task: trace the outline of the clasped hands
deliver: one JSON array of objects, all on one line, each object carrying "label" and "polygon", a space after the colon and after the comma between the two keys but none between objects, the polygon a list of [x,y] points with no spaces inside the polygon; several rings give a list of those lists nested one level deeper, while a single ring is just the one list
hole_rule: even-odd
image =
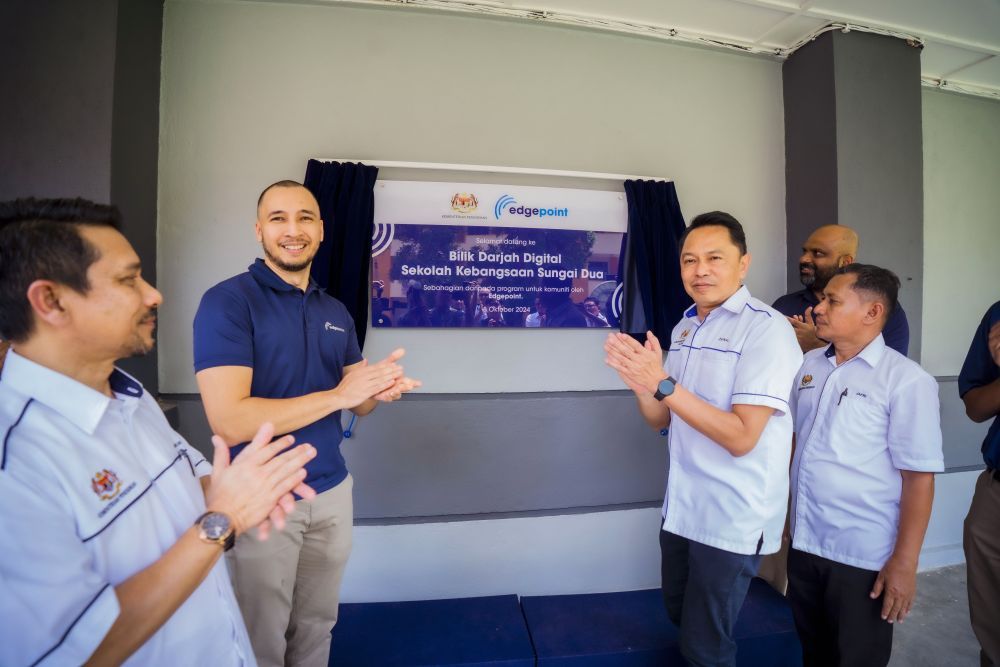
[{"label": "clasped hands", "polygon": [[371,398],[382,402],[390,402],[400,399],[402,395],[420,387],[422,383],[418,380],[405,376],[401,365],[397,363],[405,354],[404,348],[397,348],[381,361],[374,363],[364,360],[348,371],[336,388],[337,393],[347,402],[346,408],[354,408]]},{"label": "clasped hands", "polygon": [[660,381],[668,377],[663,367],[663,352],[657,338],[651,331],[647,331],[645,343],[641,344],[630,335],[618,332],[609,333],[604,346],[606,354],[605,362],[617,372],[619,376],[629,388],[639,396],[654,394]]}]

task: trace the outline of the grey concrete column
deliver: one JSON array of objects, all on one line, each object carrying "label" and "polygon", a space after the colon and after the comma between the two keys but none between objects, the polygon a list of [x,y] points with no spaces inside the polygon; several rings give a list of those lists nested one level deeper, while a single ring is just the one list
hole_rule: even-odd
[{"label": "grey concrete column", "polygon": [[899,39],[863,33],[838,31],[824,34],[792,55],[783,67],[786,155],[786,199],[789,289],[799,289],[797,263],[800,247],[811,231],[822,224],[845,224],[857,230],[861,239],[859,260],[893,269],[903,282],[900,297],[910,323],[910,356],[919,360],[922,312],[923,219],[922,127],[920,77],[920,50]]},{"label": "grey concrete column", "polygon": [[[124,233],[130,239],[143,264],[143,276],[155,286],[157,251],[156,245],[159,119],[159,99],[163,13],[163,0],[119,0],[114,81],[110,184],[111,201],[120,208],[124,221]],[[134,375],[154,394],[158,393],[158,351],[143,356],[121,361],[122,368]]]},{"label": "grey concrete column", "polygon": [[[115,203],[121,208],[125,222],[124,231],[141,257],[146,278],[155,281],[158,117],[163,0],[14,0],[0,4],[0,88],[5,94],[0,110],[0,199],[23,197],[83,197],[102,203]],[[156,352],[121,364],[155,394],[158,388]]]}]

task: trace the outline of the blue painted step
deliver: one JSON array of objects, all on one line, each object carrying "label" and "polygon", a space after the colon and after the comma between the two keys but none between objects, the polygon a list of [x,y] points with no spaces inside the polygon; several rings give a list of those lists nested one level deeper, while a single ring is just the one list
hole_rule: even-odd
[{"label": "blue painted step", "polygon": [[[535,648],[539,667],[570,666],[602,667],[609,666],[651,666],[684,665],[678,646],[677,630],[668,619],[659,589],[628,592],[580,595],[524,597],[521,602]],[[737,664],[741,667],[800,667],[801,651],[790,610],[784,598],[762,580],[754,578],[734,631],[738,645]]]},{"label": "blue painted step", "polygon": [[340,604],[338,624],[334,627],[330,667],[418,666],[441,665],[460,666],[534,667],[535,657],[525,622],[516,595],[406,602]]}]

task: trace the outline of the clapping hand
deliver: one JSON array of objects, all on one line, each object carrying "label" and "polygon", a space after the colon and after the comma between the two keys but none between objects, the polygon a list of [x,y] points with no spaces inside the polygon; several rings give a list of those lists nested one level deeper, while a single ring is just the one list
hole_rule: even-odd
[{"label": "clapping hand", "polygon": [[304,483],[306,475],[305,464],[315,456],[316,449],[307,443],[294,447],[294,438],[290,434],[273,440],[274,428],[271,423],[264,423],[251,441],[234,460],[230,460],[230,447],[217,435],[211,439],[215,447],[211,482],[206,493],[206,505],[209,510],[224,513],[229,517],[237,536],[256,526],[259,540],[266,540],[271,528],[284,529],[286,516],[294,510],[295,502],[293,493],[305,499],[315,498],[315,491]]},{"label": "clapping hand", "polygon": [[645,344],[641,344],[629,335],[622,333],[612,333],[608,335],[604,347],[606,354],[606,363],[618,372],[619,376],[631,390],[638,395],[654,393],[659,382],[667,377],[663,367],[662,349],[658,340],[651,331],[647,331]]}]

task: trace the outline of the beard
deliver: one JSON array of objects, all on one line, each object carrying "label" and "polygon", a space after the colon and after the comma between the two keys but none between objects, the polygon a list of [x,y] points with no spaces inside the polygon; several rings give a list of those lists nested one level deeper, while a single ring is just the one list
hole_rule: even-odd
[{"label": "beard", "polygon": [[[154,329],[150,333],[148,339],[141,331],[137,331],[123,347],[119,358],[126,358],[143,356],[149,353],[155,347],[156,339],[156,329],[154,325]],[[140,327],[145,326],[150,317],[156,317],[157,312],[154,308],[141,318],[139,324]]]},{"label": "beard", "polygon": [[276,266],[282,270],[292,273],[296,273],[307,269],[310,265],[315,255],[315,251],[307,257],[305,257],[296,262],[288,262],[280,258],[270,251],[266,244],[262,244],[262,248],[266,257]]},{"label": "beard", "polygon": [[[800,281],[803,286],[816,290],[823,290],[836,273],[837,267],[822,268],[822,269],[811,263],[799,263],[800,275]],[[807,267],[813,271],[812,275],[804,275],[801,270]]]}]

